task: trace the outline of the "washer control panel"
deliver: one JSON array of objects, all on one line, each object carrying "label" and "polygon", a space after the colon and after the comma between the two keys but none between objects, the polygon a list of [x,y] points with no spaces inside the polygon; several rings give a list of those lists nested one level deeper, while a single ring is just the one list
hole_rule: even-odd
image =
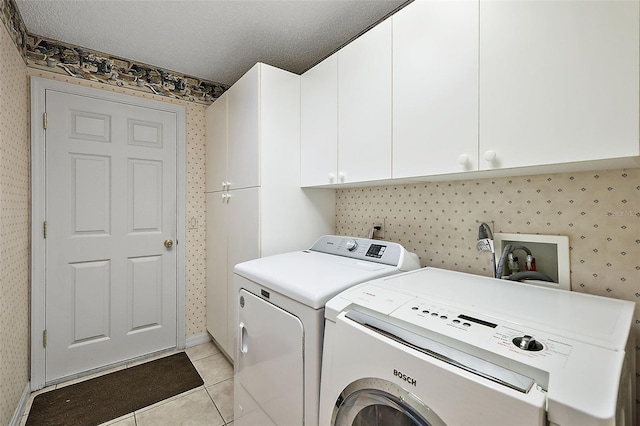
[{"label": "washer control panel", "polygon": [[392,316],[414,323],[417,325],[428,328],[445,326],[459,330],[467,331],[478,328],[477,332],[482,332],[487,333],[499,326],[498,324],[486,319],[464,313],[447,306],[435,303],[430,301],[418,299],[415,299],[399,308]]},{"label": "washer control panel", "polygon": [[524,329],[511,323],[460,309],[424,299],[414,298],[396,309],[390,316],[431,331],[448,336],[465,343],[484,348],[498,354],[512,356],[518,359],[536,359],[545,364],[550,363],[555,366],[562,367],[566,362],[572,348],[571,344],[533,329]]}]

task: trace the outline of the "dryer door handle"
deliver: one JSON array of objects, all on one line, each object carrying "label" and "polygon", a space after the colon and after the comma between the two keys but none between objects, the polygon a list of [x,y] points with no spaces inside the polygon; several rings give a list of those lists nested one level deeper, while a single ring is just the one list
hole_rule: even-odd
[{"label": "dryer door handle", "polygon": [[247,338],[247,330],[244,324],[245,323],[240,323],[239,326],[239,345],[240,353],[245,355],[248,351]]}]

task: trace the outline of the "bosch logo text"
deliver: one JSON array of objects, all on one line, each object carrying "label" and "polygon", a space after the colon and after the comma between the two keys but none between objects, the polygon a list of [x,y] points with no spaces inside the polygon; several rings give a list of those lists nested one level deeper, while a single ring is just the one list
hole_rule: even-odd
[{"label": "bosch logo text", "polygon": [[413,386],[416,386],[416,380],[405,374],[399,371],[394,369],[393,371],[394,375],[395,376],[401,379],[409,384]]}]

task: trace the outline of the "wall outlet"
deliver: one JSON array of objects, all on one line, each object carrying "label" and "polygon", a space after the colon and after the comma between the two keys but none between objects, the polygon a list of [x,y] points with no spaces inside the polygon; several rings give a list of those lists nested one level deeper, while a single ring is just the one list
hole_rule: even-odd
[{"label": "wall outlet", "polygon": [[[376,228],[373,233],[373,239],[384,239],[385,237],[385,230],[386,226],[385,219],[383,218],[376,218],[371,226]],[[378,230],[377,228],[381,228]]]}]

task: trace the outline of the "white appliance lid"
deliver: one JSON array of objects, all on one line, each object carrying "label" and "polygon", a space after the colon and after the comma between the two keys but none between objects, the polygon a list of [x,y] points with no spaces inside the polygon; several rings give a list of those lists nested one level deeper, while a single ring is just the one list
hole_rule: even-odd
[{"label": "white appliance lid", "polygon": [[239,275],[315,309],[322,308],[329,299],[343,290],[360,283],[399,272],[395,266],[371,262],[335,255],[305,250],[264,257],[241,263],[235,266],[234,272]]},{"label": "white appliance lid", "polygon": [[467,306],[485,315],[548,330],[556,335],[566,337],[613,350],[624,350],[628,337],[634,309],[632,302],[580,293],[533,286],[526,284],[428,267],[420,270],[380,280],[380,285],[393,290],[458,306]]},{"label": "white appliance lid", "polygon": [[360,283],[404,271],[420,268],[418,255],[407,251],[400,243],[347,236],[325,235],[317,239],[309,250],[273,255],[244,262],[235,266],[234,272],[256,283],[315,309],[322,308],[329,299],[343,290]]}]

